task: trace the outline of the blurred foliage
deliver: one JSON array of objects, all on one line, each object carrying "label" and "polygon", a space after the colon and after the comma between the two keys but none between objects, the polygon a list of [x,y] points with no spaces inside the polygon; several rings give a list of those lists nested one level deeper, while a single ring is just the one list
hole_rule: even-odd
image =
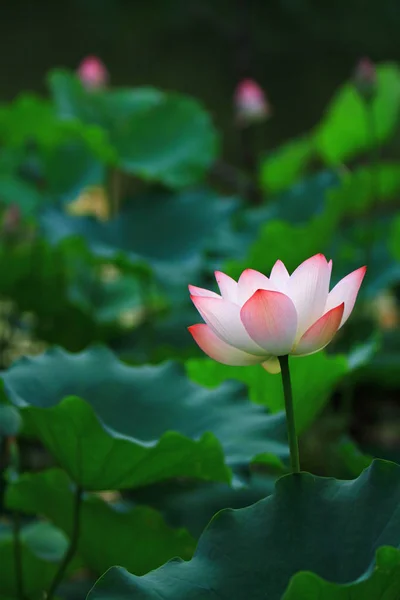
[{"label": "blurred foliage", "polygon": [[[400,69],[393,63],[378,66],[375,95],[367,101],[350,81],[339,88],[316,127],[266,153],[258,150],[257,124],[237,135],[238,144],[254,140],[254,164],[228,165],[222,151],[224,145],[210,115],[197,99],[151,87],[86,89],[73,73],[59,69],[48,74],[49,97],[25,93],[0,108],[0,361],[2,385],[0,397],[0,509],[0,596],[6,600],[39,600],[46,589],[66,600],[82,596],[106,570],[117,565],[130,571],[111,569],[94,587],[88,598],[196,599],[213,594],[240,600],[244,597],[299,600],[319,593],[331,599],[400,597],[398,508],[400,490],[398,467],[383,461],[372,462],[373,456],[395,459],[399,456],[399,347],[400,221],[397,215],[400,189],[400,162],[396,152],[400,98]],[[199,319],[187,292],[187,283],[213,288],[213,270],[223,270],[236,277],[248,266],[267,273],[279,257],[291,271],[303,260],[320,251],[333,259],[333,282],[365,263],[369,270],[352,318],[325,352],[291,360],[296,415],[304,470],[355,480],[342,481],[304,474],[289,476],[281,380],[258,367],[232,368],[201,357],[185,328]],[[22,566],[25,590],[18,589],[18,559]],[[182,558],[147,575],[175,556]],[[67,548],[68,567],[61,562]]]}]

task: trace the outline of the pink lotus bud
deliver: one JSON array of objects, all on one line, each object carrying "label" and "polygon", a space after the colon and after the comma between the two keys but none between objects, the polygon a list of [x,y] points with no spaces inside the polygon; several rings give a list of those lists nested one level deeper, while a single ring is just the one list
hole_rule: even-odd
[{"label": "pink lotus bud", "polygon": [[280,371],[278,356],[291,355],[301,356],[317,352],[326,346],[351,315],[367,267],[362,267],[346,276],[329,292],[332,264],[321,253],[306,260],[290,275],[282,262],[278,260],[273,267],[269,278],[255,270],[249,269],[244,271],[237,282],[222,272],[215,272],[220,294],[193,286],[189,286],[191,298],[205,323],[191,326],[189,330],[199,347],[211,358],[224,364],[239,366],[261,364],[269,372],[276,373]]},{"label": "pink lotus bud", "polygon": [[77,71],[78,76],[85,87],[89,90],[101,89],[107,85],[109,77],[108,71],[102,61],[97,56],[89,56],[84,58],[80,64]]},{"label": "pink lotus bud", "polygon": [[375,92],[376,88],[377,80],[377,74],[375,65],[369,58],[365,57],[360,59],[356,67],[354,74],[354,82],[359,94],[368,99],[372,97]]},{"label": "pink lotus bud", "polygon": [[242,125],[246,125],[255,122],[262,121],[269,117],[271,113],[270,105],[262,88],[252,79],[245,79],[238,84],[234,96],[234,103],[238,122]]}]

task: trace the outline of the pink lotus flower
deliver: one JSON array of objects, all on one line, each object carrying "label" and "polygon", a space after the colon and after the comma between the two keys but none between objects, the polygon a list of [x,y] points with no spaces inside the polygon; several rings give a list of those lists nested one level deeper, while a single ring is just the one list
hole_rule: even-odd
[{"label": "pink lotus flower", "polygon": [[95,56],[89,56],[84,58],[80,64],[77,71],[78,76],[85,87],[90,90],[101,89],[107,85],[109,77],[107,69],[101,60]]},{"label": "pink lotus flower", "polygon": [[234,101],[238,122],[243,125],[253,122],[265,120],[271,113],[269,104],[262,88],[252,79],[245,79],[238,84],[234,96]]},{"label": "pink lotus flower", "polygon": [[288,355],[300,356],[315,353],[326,346],[349,317],[353,309],[367,267],[362,267],[346,276],[329,292],[332,264],[320,253],[304,261],[290,276],[283,263],[279,260],[275,263],[269,278],[257,271],[250,269],[244,271],[237,282],[222,272],[215,272],[220,294],[190,285],[191,299],[205,322],[188,328],[200,348],[213,359],[224,364],[240,366],[260,363],[270,373],[281,372],[277,357]]}]

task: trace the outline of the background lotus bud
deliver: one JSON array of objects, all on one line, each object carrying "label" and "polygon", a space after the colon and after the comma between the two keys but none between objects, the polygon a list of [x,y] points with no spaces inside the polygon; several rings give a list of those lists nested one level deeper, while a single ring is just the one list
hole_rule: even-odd
[{"label": "background lotus bud", "polygon": [[108,72],[102,61],[97,56],[88,56],[82,60],[77,70],[78,76],[83,84],[87,89],[94,90],[103,88],[107,85],[109,78]]},{"label": "background lotus bud", "polygon": [[375,64],[368,58],[364,57],[357,64],[354,74],[354,82],[359,94],[368,100],[372,98],[376,90],[377,80],[377,76]]},{"label": "background lotus bud", "polygon": [[265,94],[261,87],[252,79],[245,79],[239,83],[235,91],[234,97],[234,101],[236,116],[238,123],[242,125],[246,125],[264,120],[270,116],[271,112],[270,106]]},{"label": "background lotus bud", "polygon": [[343,278],[333,289],[329,291],[332,266],[321,253],[306,260],[290,275],[282,262],[278,260],[268,277],[252,269],[245,270],[237,282],[224,273],[216,272],[216,278],[220,291],[220,295],[212,291],[189,285],[190,296],[205,323],[191,326],[189,330],[198,345],[208,356],[224,364],[239,366],[261,364],[268,372],[275,373],[280,371],[279,357],[290,355],[302,356],[315,353],[324,348],[350,316],[367,267],[362,267]]}]

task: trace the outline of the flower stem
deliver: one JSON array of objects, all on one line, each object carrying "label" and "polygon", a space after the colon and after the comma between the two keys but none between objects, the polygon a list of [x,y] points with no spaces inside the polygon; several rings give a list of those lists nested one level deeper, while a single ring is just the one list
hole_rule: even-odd
[{"label": "flower stem", "polygon": [[366,125],[371,148],[368,157],[368,164],[370,176],[371,202],[369,212],[367,210],[366,217],[366,263],[370,264],[376,239],[376,225],[374,222],[374,210],[376,209],[380,199],[380,179],[379,168],[380,152],[378,136],[377,135],[376,118],[374,113],[372,99],[364,100],[365,109]]},{"label": "flower stem", "polygon": [[69,546],[47,593],[46,600],[51,600],[53,599],[57,589],[62,581],[65,575],[67,569],[76,552],[78,544],[80,531],[80,515],[83,497],[83,489],[78,485],[75,492],[72,529]]},{"label": "flower stem", "polygon": [[[15,579],[16,595],[19,600],[25,600],[24,588],[23,569],[21,539],[21,519],[19,511],[14,510],[11,515],[12,521],[13,544],[15,571]],[[9,481],[14,482],[18,480],[20,468],[20,458],[18,442],[15,436],[8,436],[6,445],[9,465]]]},{"label": "flower stem", "polygon": [[293,399],[291,382],[288,355],[284,356],[278,357],[280,363],[286,414],[288,438],[290,450],[291,462],[291,468],[293,473],[300,473],[300,465],[298,443],[295,424],[293,403]]},{"label": "flower stem", "polygon": [[24,600],[25,597],[24,592],[23,578],[22,557],[21,547],[20,532],[20,516],[17,511],[13,511],[12,515],[13,533],[14,559],[15,567],[16,587],[16,591],[18,600]]}]

